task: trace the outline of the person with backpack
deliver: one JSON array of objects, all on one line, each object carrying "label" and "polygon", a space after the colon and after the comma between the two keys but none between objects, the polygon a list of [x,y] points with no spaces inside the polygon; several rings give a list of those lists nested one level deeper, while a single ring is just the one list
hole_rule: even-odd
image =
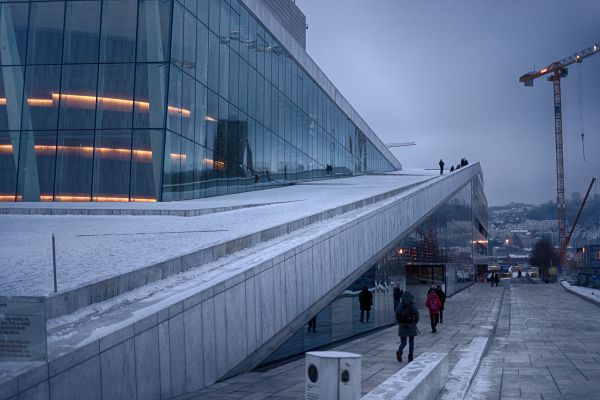
[{"label": "person with backpack", "polygon": [[399,325],[398,335],[401,340],[399,347],[396,353],[397,362],[402,362],[403,351],[406,346],[408,337],[409,347],[408,362],[413,361],[414,345],[414,337],[420,334],[417,327],[419,320],[419,311],[414,301],[414,297],[409,291],[404,291],[401,298],[401,302],[395,310],[396,319]]},{"label": "person with backpack", "polygon": [[435,291],[436,290],[430,290],[427,296],[426,300],[425,305],[429,310],[430,317],[431,321],[432,333],[438,333],[436,328],[439,321],[439,314],[441,306],[441,303]]},{"label": "person with backpack", "polygon": [[359,295],[359,302],[361,314],[360,318],[360,322],[363,323],[364,319],[364,314],[366,311],[366,323],[370,322],[369,321],[370,312],[373,301],[372,302],[373,297],[372,293],[368,290],[367,286],[363,286],[363,287]]},{"label": "person with backpack", "polygon": [[443,323],[443,315],[444,307],[446,299],[446,295],[444,291],[442,290],[441,285],[437,285],[435,292],[439,299],[441,303],[441,305],[439,315],[439,324]]}]

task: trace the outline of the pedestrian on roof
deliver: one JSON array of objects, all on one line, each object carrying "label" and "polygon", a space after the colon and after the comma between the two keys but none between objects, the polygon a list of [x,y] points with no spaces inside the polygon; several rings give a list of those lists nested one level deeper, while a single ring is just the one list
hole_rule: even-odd
[{"label": "pedestrian on roof", "polygon": [[409,291],[404,291],[401,298],[401,302],[395,310],[396,319],[399,325],[398,335],[401,339],[399,347],[396,353],[397,362],[402,362],[403,351],[406,346],[408,337],[409,347],[408,362],[413,361],[414,345],[414,337],[420,334],[417,327],[419,320],[419,311],[414,301],[414,297]]},{"label": "pedestrian on roof", "polygon": [[443,174],[444,167],[445,163],[444,163],[443,159],[440,159],[439,163],[440,169],[440,174]]},{"label": "pedestrian on roof", "polygon": [[437,295],[434,290],[430,290],[427,296],[426,300],[425,305],[429,310],[432,332],[430,333],[437,333],[437,325],[439,321],[439,314],[441,306],[441,303]]},{"label": "pedestrian on roof", "polygon": [[452,172],[456,169],[454,168],[456,167],[452,166],[451,165],[450,172]]}]

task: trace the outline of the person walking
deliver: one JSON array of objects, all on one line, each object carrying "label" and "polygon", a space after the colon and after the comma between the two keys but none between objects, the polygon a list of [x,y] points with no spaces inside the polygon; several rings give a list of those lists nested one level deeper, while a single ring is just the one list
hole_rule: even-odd
[{"label": "person walking", "polygon": [[491,287],[494,287],[495,281],[495,275],[496,275],[493,271],[490,278],[491,283]]},{"label": "person walking", "polygon": [[444,163],[443,159],[440,159],[439,163],[440,169],[440,173],[442,176],[443,172],[445,163]]},{"label": "person walking", "polygon": [[316,333],[316,316],[314,316],[310,321],[309,319],[308,326],[308,333]]},{"label": "person walking", "polygon": [[363,286],[363,287],[359,295],[359,303],[361,312],[360,321],[362,324],[364,320],[364,314],[366,311],[366,323],[369,323],[370,312],[373,301],[372,302],[373,297],[372,293],[368,290],[367,286]]},{"label": "person walking", "polygon": [[497,288],[499,286],[500,278],[499,274],[496,273],[495,276],[494,281]]},{"label": "person walking", "polygon": [[437,285],[436,290],[436,294],[440,300],[441,304],[439,315],[439,324],[443,323],[443,313],[446,299],[446,295],[444,291],[442,290],[441,285]]},{"label": "person walking", "polygon": [[419,333],[417,326],[419,319],[419,312],[414,300],[414,296],[409,291],[404,291],[401,298],[401,301],[395,311],[396,321],[399,323],[398,334],[401,340],[397,351],[396,352],[396,358],[398,362],[402,362],[402,355],[408,339],[409,347],[408,362],[413,361],[414,347],[414,339]]},{"label": "person walking", "polygon": [[436,290],[430,290],[427,296],[426,300],[425,305],[429,310],[432,332],[430,333],[437,333],[437,325],[439,321],[439,312],[441,307],[441,303],[435,291]]}]

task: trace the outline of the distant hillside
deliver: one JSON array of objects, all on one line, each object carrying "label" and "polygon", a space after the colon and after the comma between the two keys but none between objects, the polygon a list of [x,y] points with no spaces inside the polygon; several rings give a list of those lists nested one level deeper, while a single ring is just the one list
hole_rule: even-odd
[{"label": "distant hillside", "polygon": [[[540,220],[551,220],[556,218],[557,208],[555,202],[549,200],[549,202],[537,205],[521,203],[512,203],[502,206],[496,206],[488,208],[491,214],[498,213],[507,212],[511,210],[519,209],[520,213],[525,219]],[[584,225],[600,225],[600,194],[594,194],[589,197],[581,215],[579,224]],[[566,201],[567,213],[567,225],[569,225],[573,220],[581,201],[582,200],[576,197]]]}]

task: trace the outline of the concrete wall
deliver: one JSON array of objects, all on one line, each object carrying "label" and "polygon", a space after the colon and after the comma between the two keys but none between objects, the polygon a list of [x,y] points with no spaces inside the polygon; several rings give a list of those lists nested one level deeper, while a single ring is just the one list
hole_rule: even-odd
[{"label": "concrete wall", "polygon": [[337,224],[328,223],[329,231],[293,245],[283,253],[205,290],[200,289],[183,300],[145,316],[136,322],[52,360],[48,363],[8,380],[0,381],[0,400],[16,400],[19,393],[29,399],[166,399],[211,385],[221,378],[251,369],[275,350],[301,327],[320,309],[331,301],[387,251],[398,238],[408,233],[441,204],[481,171],[476,163],[450,175],[435,179],[355,214],[352,218],[340,218]]}]

